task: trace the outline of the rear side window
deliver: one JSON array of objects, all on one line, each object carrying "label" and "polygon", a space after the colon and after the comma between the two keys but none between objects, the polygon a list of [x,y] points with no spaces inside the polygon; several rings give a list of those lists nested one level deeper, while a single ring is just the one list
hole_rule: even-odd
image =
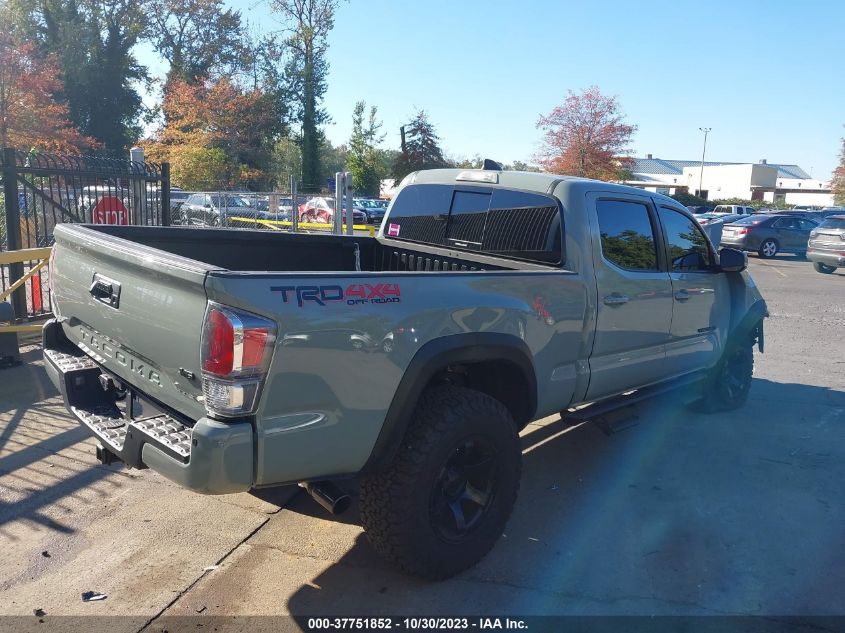
[{"label": "rear side window", "polygon": [[614,200],[598,200],[596,204],[602,252],[605,259],[622,268],[630,270],[649,271],[658,271],[657,254],[654,233],[647,206],[638,202]]},{"label": "rear side window", "polygon": [[760,224],[770,219],[771,216],[761,215],[755,215],[751,216],[746,216],[736,220],[731,224],[742,225],[755,225]]},{"label": "rear side window", "polygon": [[818,228],[839,229],[845,229],[845,219],[827,219],[820,224]]},{"label": "rear side window", "polygon": [[560,208],[555,198],[535,193],[504,189],[421,184],[406,186],[395,199],[385,230],[387,237],[479,252],[497,256],[546,264],[559,264],[563,261],[562,248],[562,229]]},{"label": "rear side window", "polygon": [[468,247],[481,249],[485,226],[491,200],[491,194],[487,192],[454,191],[451,209],[451,213],[447,229],[447,242],[451,246]]},{"label": "rear side window", "polygon": [[664,231],[669,264],[673,272],[707,271],[711,269],[712,259],[707,240],[704,234],[695,222],[683,214],[666,207],[660,207],[659,214]]}]

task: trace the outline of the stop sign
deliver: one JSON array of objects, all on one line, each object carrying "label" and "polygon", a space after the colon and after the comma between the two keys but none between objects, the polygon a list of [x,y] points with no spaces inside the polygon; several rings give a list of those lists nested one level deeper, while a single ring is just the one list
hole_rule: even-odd
[{"label": "stop sign", "polygon": [[128,211],[120,198],[113,196],[106,196],[99,199],[97,203],[92,210],[92,222],[96,224],[128,225],[129,216]]}]

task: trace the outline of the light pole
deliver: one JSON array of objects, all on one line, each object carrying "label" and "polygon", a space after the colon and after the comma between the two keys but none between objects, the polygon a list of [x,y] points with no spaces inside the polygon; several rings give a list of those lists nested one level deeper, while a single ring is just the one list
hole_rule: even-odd
[{"label": "light pole", "polygon": [[702,193],[703,173],[706,148],[707,134],[713,129],[708,127],[701,127],[698,129],[704,133],[704,141],[703,148],[700,171],[700,179],[699,184],[698,197],[702,197]]}]

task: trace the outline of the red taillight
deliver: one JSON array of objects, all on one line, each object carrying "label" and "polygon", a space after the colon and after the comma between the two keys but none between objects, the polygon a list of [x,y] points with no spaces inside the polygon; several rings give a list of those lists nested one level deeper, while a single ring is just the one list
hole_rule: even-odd
[{"label": "red taillight", "polygon": [[275,341],[276,326],[271,320],[242,312],[214,303],[209,303],[203,327],[201,350],[201,361],[205,404],[210,413],[230,417],[253,412],[257,405],[261,387],[268,369]]},{"label": "red taillight", "polygon": [[227,376],[232,373],[234,361],[234,326],[232,322],[222,311],[212,307],[207,313],[203,343],[202,366],[204,371],[219,376]]},{"label": "red taillight", "polygon": [[737,232],[738,234],[743,235],[748,234],[750,231],[750,229],[746,228],[740,228]]}]

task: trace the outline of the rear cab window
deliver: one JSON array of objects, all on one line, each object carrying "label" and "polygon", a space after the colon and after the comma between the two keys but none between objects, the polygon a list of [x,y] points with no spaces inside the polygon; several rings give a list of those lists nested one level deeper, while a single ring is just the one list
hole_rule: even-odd
[{"label": "rear cab window", "polygon": [[489,255],[548,265],[560,265],[563,261],[563,230],[560,205],[556,198],[532,192],[467,185],[425,184],[411,184],[402,189],[393,204],[384,233],[389,238],[463,250]]}]

